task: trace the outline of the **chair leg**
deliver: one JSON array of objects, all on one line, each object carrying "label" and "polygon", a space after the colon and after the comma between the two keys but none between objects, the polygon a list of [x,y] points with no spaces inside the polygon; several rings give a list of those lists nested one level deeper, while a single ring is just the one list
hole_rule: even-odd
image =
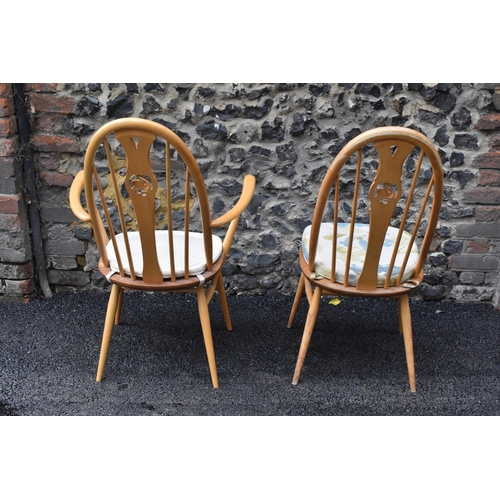
[{"label": "chair leg", "polygon": [[305,285],[304,283],[305,279],[303,273],[301,273],[294,300],[291,312],[289,318],[287,328],[291,328],[302,297],[304,293]]},{"label": "chair leg", "polygon": [[399,306],[400,322],[404,339],[407,364],[410,388],[411,392],[416,392],[416,382],[414,362],[414,356],[412,334],[412,329],[411,316],[408,295],[404,295],[398,298]]},{"label": "chair leg", "polygon": [[118,325],[120,322],[121,313],[123,301],[124,289],[120,287],[119,292],[117,306],[115,317],[115,325]]},{"label": "chair leg", "polygon": [[232,325],[230,317],[228,304],[224,284],[223,278],[220,273],[217,282],[217,289],[219,297],[220,302],[224,316],[227,328],[230,332],[232,329]]},{"label": "chair leg", "polygon": [[204,338],[207,356],[212,380],[214,389],[219,387],[217,373],[214,349],[207,300],[203,287],[199,287],[197,290],[198,306],[201,325]]},{"label": "chair leg", "polygon": [[118,303],[121,289],[118,285],[114,284],[112,286],[106,314],[105,323],[102,340],[96,381],[101,382],[105,365],[108,349],[116,316]]},{"label": "chair leg", "polygon": [[315,289],[309,309],[302,339],[292,383],[293,385],[297,385],[304,362],[307,351],[312,334],[319,310],[320,301],[322,294],[321,288],[317,286]]}]

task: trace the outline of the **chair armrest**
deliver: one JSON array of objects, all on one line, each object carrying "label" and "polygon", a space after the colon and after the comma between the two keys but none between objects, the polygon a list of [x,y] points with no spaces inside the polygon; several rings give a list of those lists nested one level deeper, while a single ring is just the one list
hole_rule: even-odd
[{"label": "chair armrest", "polygon": [[242,193],[238,201],[235,206],[224,215],[216,219],[211,222],[211,227],[213,228],[222,226],[227,224],[241,215],[248,205],[253,197],[256,181],[255,177],[252,175],[247,175],[244,177],[243,184]]},{"label": "chair armrest", "polygon": [[76,217],[85,222],[90,222],[91,220],[90,216],[85,210],[82,206],[80,200],[81,192],[83,188],[84,180],[84,173],[82,169],[75,177],[73,181],[70,189],[69,200],[71,209]]}]

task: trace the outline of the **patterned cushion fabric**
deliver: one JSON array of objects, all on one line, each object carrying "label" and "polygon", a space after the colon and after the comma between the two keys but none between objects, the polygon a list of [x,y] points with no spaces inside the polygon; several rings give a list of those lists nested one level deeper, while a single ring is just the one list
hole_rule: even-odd
[{"label": "patterned cushion fabric", "polygon": [[[349,271],[348,284],[355,286],[361,273],[365,258],[368,240],[369,224],[355,224],[350,267]],[[315,267],[315,273],[321,277],[331,279],[331,271],[333,228],[333,223],[322,223],[320,228]],[[346,261],[350,227],[350,223],[339,223],[338,228],[335,282],[344,283]],[[397,228],[389,227],[386,234],[378,269],[378,281],[377,286],[383,286],[386,278],[392,254],[399,230]],[[395,285],[399,273],[410,241],[410,234],[404,231],[402,235],[394,266],[391,274],[390,285]],[[419,255],[417,246],[414,241],[403,277],[402,282],[410,279],[413,275]],[[302,250],[307,263],[309,254],[308,254],[311,225],[304,229],[302,240]]]},{"label": "patterned cushion fabric", "polygon": [[[192,276],[203,273],[206,269],[206,262],[204,248],[203,235],[200,233],[189,232],[189,274]],[[168,231],[160,231],[155,231],[158,260],[164,278],[171,277],[169,244],[168,243]],[[143,272],[143,259],[139,231],[127,232],[130,245],[134,269],[137,276],[141,277]],[[174,247],[174,259],[176,276],[180,277],[184,275],[184,231],[173,231]],[[118,234],[116,238],[122,263],[126,274],[131,275],[123,234]],[[107,251],[110,262],[110,267],[114,272],[119,272],[116,256],[114,250],[112,241],[110,240],[107,245]],[[218,236],[212,235],[213,253],[213,262],[215,263],[222,253],[222,241]]]}]

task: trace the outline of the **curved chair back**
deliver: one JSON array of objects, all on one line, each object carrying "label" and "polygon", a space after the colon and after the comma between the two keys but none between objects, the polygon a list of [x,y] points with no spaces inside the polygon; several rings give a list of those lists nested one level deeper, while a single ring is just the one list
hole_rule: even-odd
[{"label": "curved chair back", "polygon": [[[421,277],[424,263],[437,225],[443,192],[443,170],[438,152],[429,139],[417,131],[400,127],[382,127],[362,133],[347,144],[332,162],[321,185],[311,226],[308,247],[303,245],[310,272],[343,284],[345,288],[354,286],[358,290],[372,290],[400,285],[409,279]],[[331,223],[323,223],[327,212]]]},{"label": "curved chair back", "polygon": [[84,162],[84,184],[86,201],[103,266],[135,281],[139,276],[145,284],[159,284],[167,278],[173,281],[179,278],[188,279],[192,268],[190,258],[196,249],[190,248],[194,243],[189,237],[190,221],[196,200],[199,211],[198,215],[202,238],[198,243],[203,249],[206,269],[210,271],[214,262],[213,253],[210,207],[204,181],[196,160],[184,142],[171,130],[159,123],[138,118],[124,118],[110,122],[99,129],[90,140]]}]

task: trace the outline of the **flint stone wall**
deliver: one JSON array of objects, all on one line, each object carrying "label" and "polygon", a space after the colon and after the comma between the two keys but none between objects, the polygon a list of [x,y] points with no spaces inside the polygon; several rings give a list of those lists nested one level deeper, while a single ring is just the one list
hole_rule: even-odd
[{"label": "flint stone wall", "polygon": [[[123,84],[83,84],[26,84],[29,100],[32,144],[34,152],[48,279],[55,292],[100,288],[107,283],[97,270],[97,252],[89,228],[75,220],[68,203],[69,187],[76,173],[82,168],[84,151],[92,133],[109,120],[127,116],[137,116],[159,121],[174,130],[191,148],[204,174],[215,218],[229,209],[239,196],[243,174],[250,173],[258,178],[254,198],[242,217],[225,270],[228,293],[269,294],[294,294],[299,273],[298,250],[302,230],[310,223],[320,183],[333,158],[350,139],[370,128],[393,125],[415,128],[430,137],[439,149],[445,172],[445,195],[436,237],[425,270],[425,282],[414,294],[415,298],[489,302],[498,307],[498,263],[500,252],[500,106],[497,84]],[[31,255],[26,249],[26,225],[21,219],[6,243],[5,229],[10,219],[0,213],[0,296],[21,295],[33,289],[7,286],[13,265],[21,273],[17,255],[25,251],[24,264],[28,266],[18,278],[26,283],[26,272],[34,281],[35,273],[29,266]],[[12,156],[9,190],[14,191],[19,169]],[[6,195],[19,201],[20,211],[25,211],[19,190]],[[4,139],[16,139],[12,129]],[[0,140],[0,160],[10,156],[3,154]]]}]

